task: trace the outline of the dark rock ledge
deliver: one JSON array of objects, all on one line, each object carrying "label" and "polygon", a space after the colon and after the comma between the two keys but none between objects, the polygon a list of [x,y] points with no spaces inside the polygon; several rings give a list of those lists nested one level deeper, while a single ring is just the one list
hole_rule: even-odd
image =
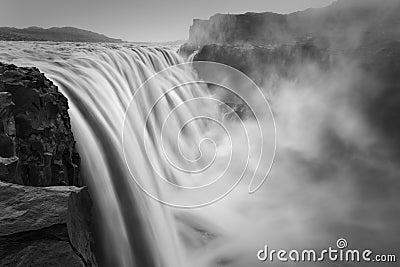
[{"label": "dark rock ledge", "polygon": [[98,266],[93,250],[92,218],[91,211],[92,204],[87,188],[82,188],[83,182],[80,173],[80,158],[76,150],[68,113],[68,100],[58,91],[57,87],[36,68],[23,68],[12,65],[0,63],[0,266],[58,266],[62,267],[89,266]]},{"label": "dark rock ledge", "polygon": [[80,161],[79,156],[75,149],[75,143],[71,128],[68,112],[68,101],[58,90],[56,86],[49,80],[36,68],[23,68],[12,65],[0,63],[0,180],[20,184],[38,186],[65,185],[83,185],[80,176]]}]

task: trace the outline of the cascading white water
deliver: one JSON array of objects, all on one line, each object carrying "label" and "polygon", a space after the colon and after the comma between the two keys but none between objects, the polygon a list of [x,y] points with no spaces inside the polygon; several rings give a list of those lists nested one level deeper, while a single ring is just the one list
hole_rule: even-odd
[{"label": "cascading white water", "polygon": [[[75,121],[74,130],[83,159],[83,166],[87,166],[85,174],[91,188],[94,189],[96,201],[101,209],[101,215],[107,242],[107,249],[110,253],[109,257],[116,266],[186,266],[182,248],[170,212],[163,206],[144,195],[133,181],[124,162],[123,148],[132,155],[129,160],[134,162],[139,179],[145,180],[157,188],[157,183],[153,181],[155,174],[149,163],[160,164],[158,144],[153,145],[153,154],[149,160],[143,152],[142,140],[137,137],[143,129],[144,123],[149,123],[143,111],[156,101],[152,98],[157,92],[165,93],[175,79],[183,83],[190,73],[183,70],[169,73],[168,79],[154,81],[150,87],[133,104],[137,108],[132,112],[125,114],[134,93],[144,81],[156,73],[172,65],[181,63],[181,59],[171,51],[152,48],[134,48],[130,50],[107,51],[100,54],[59,63],[57,69],[52,65],[42,69],[56,82],[71,101],[73,106],[71,114]],[[196,94],[204,94],[204,87],[193,85],[189,91],[167,95],[168,100],[158,105],[154,117],[167,115],[173,108]],[[122,144],[121,133],[125,119],[128,129],[126,133],[132,142]],[[185,109],[186,115],[192,117],[196,111],[195,107]],[[149,142],[155,142],[156,136],[152,136],[149,129]],[[160,169],[167,175],[166,169]],[[184,118],[174,117],[179,121]],[[193,133],[189,138],[194,138]]]},{"label": "cascading white water", "polygon": [[[167,90],[175,84],[180,84],[191,80],[192,73],[186,68],[175,69],[168,72],[168,77],[164,76],[153,81],[133,104],[135,108],[134,112],[126,112],[136,90],[149,78],[170,66],[182,63],[182,59],[173,51],[166,49],[133,47],[135,48],[109,49],[93,53],[87,49],[73,57],[69,55],[64,58],[58,54],[49,61],[47,51],[40,50],[35,56],[23,58],[21,64],[36,66],[58,85],[69,100],[73,129],[84,168],[84,177],[94,195],[94,199],[100,210],[102,232],[108,254],[106,258],[109,266],[186,266],[183,251],[171,213],[165,206],[147,197],[134,182],[125,162],[125,156],[133,161],[140,180],[145,180],[158,190],[151,164],[160,166],[162,157],[155,142],[157,138],[154,127],[161,127],[157,123],[161,116],[166,116],[177,106],[194,97],[205,96],[206,92],[203,86],[194,84],[179,91],[167,94]],[[199,106],[186,104],[180,115],[175,115],[173,125],[168,125],[169,129],[166,133],[172,132],[171,127],[178,127],[189,118],[195,117],[198,112]],[[205,127],[204,123],[193,121],[190,128],[190,134],[183,134],[181,138],[183,143],[196,143]],[[153,117],[149,119],[143,110],[149,109],[155,102],[154,96],[158,93],[165,94],[165,99],[155,107]],[[142,140],[137,137],[145,130],[152,150],[152,154],[149,159],[143,150]],[[125,134],[130,137],[123,145],[121,137],[124,126],[129,128]],[[166,168],[160,168],[166,177],[170,174]],[[125,148],[126,154],[122,153]]]},{"label": "cascading white water", "polygon": [[[94,193],[97,202],[101,212],[101,219],[109,253],[108,258],[117,266],[184,266],[179,241],[169,213],[163,206],[150,202],[147,197],[142,194],[132,180],[124,162],[122,150],[121,134],[125,112],[135,90],[147,79],[157,72],[173,64],[179,63],[179,58],[172,52],[148,48],[135,48],[131,50],[106,51],[97,55],[74,59],[67,62],[60,62],[56,69],[52,64],[49,68],[41,67],[60,87],[72,102],[71,117],[75,120],[74,131],[83,160],[83,164],[86,168],[85,177]],[[137,143],[131,143],[124,148],[135,153],[133,160],[142,166],[144,158]],[[138,113],[127,118],[128,122],[140,124],[146,119],[143,114]],[[145,105],[150,102],[150,97],[153,91],[148,91],[146,95],[138,101],[135,105]],[[153,173],[145,169],[140,171],[142,179],[152,179]],[[182,73],[172,73],[171,79],[182,79]],[[139,134],[133,128],[129,132],[133,139]],[[157,256],[149,251],[166,251]],[[163,90],[164,88],[156,85],[152,90]],[[184,101],[178,97],[175,101]]]},{"label": "cascading white water", "polygon": [[[389,198],[378,194],[367,201],[363,191],[373,191],[375,176],[368,176],[365,170],[376,172],[387,185],[397,179],[398,169],[388,164],[385,158],[371,156],[370,147],[376,144],[375,136],[358,109],[351,84],[356,76],[350,64],[326,74],[307,67],[297,73],[298,81],[266,80],[270,87],[276,89],[273,105],[279,121],[279,155],[268,184],[255,194],[249,196],[246,184],[219,202],[200,209],[175,209],[154,200],[150,195],[176,203],[196,204],[197,195],[185,193],[184,187],[201,187],[213,181],[213,175],[223,170],[227,158],[233,167],[226,176],[239,176],[245,157],[229,159],[229,148],[233,148],[236,155],[248,155],[246,135],[238,130],[240,123],[225,124],[233,141],[226,137],[223,129],[210,120],[190,120],[205,115],[215,118],[219,117],[216,101],[202,101],[209,96],[206,88],[200,84],[184,84],[195,79],[193,72],[183,65],[163,72],[153,79],[153,75],[172,65],[178,65],[183,62],[176,53],[162,48],[141,48],[134,45],[120,46],[116,45],[31,43],[0,43],[2,61],[37,67],[56,83],[69,100],[72,126],[82,160],[84,175],[100,211],[106,266],[164,266],[168,267],[191,266],[267,266],[256,259],[256,252],[266,244],[276,248],[325,248],[344,234],[351,242],[352,247],[398,247],[398,240],[382,236],[398,236],[398,218],[393,222],[393,214],[398,214],[398,191]],[[357,148],[350,152],[330,153],[341,143],[346,144],[346,149]],[[245,122],[250,138],[258,131],[253,122]],[[268,167],[264,160],[260,166],[250,157],[250,168]],[[182,185],[182,189],[165,188],[163,183]],[[293,266],[320,266],[319,263],[297,263]],[[196,170],[207,169],[197,176]],[[168,91],[180,84],[177,90]],[[200,101],[191,103],[193,97]]]}]

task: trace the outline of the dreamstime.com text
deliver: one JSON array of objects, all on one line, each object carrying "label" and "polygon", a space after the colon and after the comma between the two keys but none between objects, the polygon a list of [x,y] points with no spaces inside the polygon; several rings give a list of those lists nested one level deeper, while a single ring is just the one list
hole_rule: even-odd
[{"label": "dreamstime.com text", "polygon": [[372,251],[368,249],[363,250],[353,249],[347,249],[348,244],[347,239],[341,238],[336,241],[336,248],[328,247],[330,248],[318,251],[312,249],[296,250],[294,249],[289,251],[285,250],[278,250],[270,249],[267,245],[262,249],[257,252],[257,256],[258,260],[263,262],[267,261],[272,262],[276,261],[285,262],[291,261],[292,262],[323,262],[327,261],[334,262],[380,262],[384,263],[391,262],[396,262],[396,254],[376,254]]}]

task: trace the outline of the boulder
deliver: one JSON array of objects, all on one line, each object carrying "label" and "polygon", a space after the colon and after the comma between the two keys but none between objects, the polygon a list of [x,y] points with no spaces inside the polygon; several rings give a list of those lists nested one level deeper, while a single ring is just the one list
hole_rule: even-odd
[{"label": "boulder", "polygon": [[71,128],[70,119],[68,113],[68,100],[59,92],[57,87],[36,68],[29,68],[0,63],[0,180],[20,184],[36,186],[67,185],[82,185],[80,174],[80,158],[75,149],[75,143]]}]

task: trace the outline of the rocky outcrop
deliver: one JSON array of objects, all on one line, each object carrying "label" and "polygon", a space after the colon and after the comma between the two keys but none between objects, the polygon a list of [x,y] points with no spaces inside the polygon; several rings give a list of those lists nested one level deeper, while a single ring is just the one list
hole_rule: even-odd
[{"label": "rocky outcrop", "polygon": [[400,30],[393,25],[399,25],[400,19],[397,15],[400,11],[400,2],[396,0],[389,0],[384,2],[365,0],[339,0],[327,7],[318,9],[310,9],[289,14],[278,14],[269,12],[261,13],[229,14],[216,14],[208,20],[194,19],[189,32],[189,43],[197,45],[220,44],[241,45],[245,44],[262,45],[275,45],[290,44],[300,39],[311,37],[320,41],[327,41],[334,47],[339,49],[344,47],[357,46],[366,41],[371,40],[391,38],[400,36]]},{"label": "rocky outcrop", "polygon": [[[356,65],[355,69],[363,75],[364,79],[353,86],[363,89],[364,94],[360,98],[360,104],[369,121],[392,147],[400,147],[400,121],[397,115],[400,111],[399,85],[400,81],[399,49],[400,31],[400,1],[396,0],[377,1],[371,0],[339,0],[324,8],[310,9],[289,14],[260,13],[230,14],[217,14],[206,20],[194,20],[189,32],[189,41],[180,48],[179,52],[184,56],[194,55],[194,51],[198,51],[192,60],[221,62],[244,72],[259,85],[268,88],[282,78],[296,81],[296,74],[307,72],[307,63],[313,63],[311,70],[334,70],[344,62]],[[231,99],[223,99],[229,103]],[[400,159],[400,152],[396,153]]]},{"label": "rocky outcrop", "polygon": [[[280,43],[293,41],[293,39],[289,33],[288,24],[286,16],[284,15],[267,12],[268,13],[249,13],[233,15],[235,14],[218,14],[214,15],[207,20],[194,19],[189,31],[189,42],[197,45],[214,44],[221,44],[240,45],[246,43],[251,43],[256,45]],[[268,28],[264,29],[263,28],[268,24]]]},{"label": "rocky outcrop", "polygon": [[[356,92],[360,87],[364,93],[360,96],[360,105],[370,123],[375,126],[382,138],[393,147],[400,147],[400,121],[397,115],[400,111],[399,85],[400,81],[400,44],[400,1],[396,0],[375,1],[371,0],[339,0],[324,8],[310,9],[285,15],[272,13],[220,14],[214,15],[208,20],[194,20],[190,30],[190,39],[179,51],[184,57],[198,50],[193,60],[202,60],[220,62],[236,68],[248,75],[259,85],[269,88],[279,79],[296,78],[296,68],[301,71],[308,61],[321,70],[334,70],[344,62],[355,65],[356,72],[362,73],[363,81],[357,81],[354,85]],[[400,159],[400,150],[396,155]],[[230,102],[229,98],[223,101]]]},{"label": "rocky outcrop", "polygon": [[36,68],[24,68],[0,63],[0,180],[19,184],[39,186],[62,185],[83,185],[80,176],[80,158],[75,149],[75,143],[68,113],[68,100],[59,92],[57,87]]},{"label": "rocky outcrop", "polygon": [[36,68],[25,68],[0,63],[0,181],[0,257],[0,266],[83,266],[85,262],[71,245],[67,227],[67,218],[68,200],[71,194],[80,190],[77,186],[83,185],[80,175],[80,158],[75,149],[75,143],[70,124],[67,99],[58,91],[57,87]]},{"label": "rocky outcrop", "polygon": [[[195,19],[189,31],[189,41],[180,47],[179,53],[184,56],[195,55],[193,60],[215,61],[229,65],[243,72],[255,80],[258,85],[271,73],[287,78],[297,67],[309,62],[317,63],[319,67],[323,68],[330,65],[333,58],[339,55],[346,57],[352,57],[360,51],[369,51],[366,53],[373,53],[381,47],[387,47],[390,42],[400,39],[400,17],[396,14],[400,13],[400,2],[396,0],[388,0],[383,3],[367,0],[339,0],[324,8],[310,9],[289,14],[277,14],[269,12],[261,13],[229,14],[216,14],[208,20],[201,20]],[[370,57],[363,52],[362,59]]]},{"label": "rocky outcrop", "polygon": [[71,186],[39,187],[33,187],[0,182],[0,266],[83,266],[83,262],[74,251],[70,244],[66,222],[67,218],[68,199],[71,193],[80,191],[79,188]]}]

